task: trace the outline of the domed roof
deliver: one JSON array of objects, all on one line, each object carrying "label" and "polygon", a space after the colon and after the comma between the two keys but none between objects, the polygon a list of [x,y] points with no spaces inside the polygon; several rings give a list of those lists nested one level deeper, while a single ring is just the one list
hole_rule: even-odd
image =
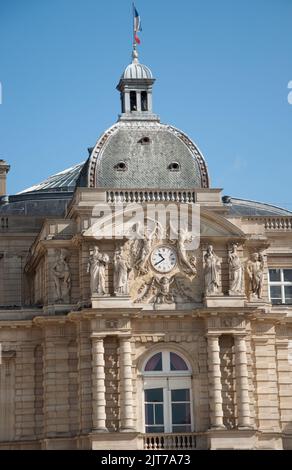
[{"label": "domed roof", "polygon": [[271,204],[250,200],[235,198],[227,196],[223,196],[223,202],[229,209],[229,214],[236,217],[248,216],[249,217],[267,217],[288,216],[292,216],[292,212],[288,210]]},{"label": "domed roof", "polygon": [[148,67],[144,65],[134,61],[134,62],[127,66],[123,73],[121,77],[121,79],[153,79],[153,76],[151,71]]},{"label": "domed roof", "polygon": [[119,189],[143,189],[148,188],[175,189],[209,188],[209,181],[207,168],[204,158],[198,148],[185,134],[171,126],[165,125],[158,122],[145,121],[127,122],[120,121],[104,133],[94,148],[89,161],[87,176],[87,186],[92,187]]},{"label": "domed roof", "polygon": [[42,182],[37,184],[22,191],[17,194],[25,194],[39,192],[58,192],[62,191],[66,192],[71,192],[75,190],[76,182],[82,169],[84,165],[84,162],[76,165],[51,176]]}]

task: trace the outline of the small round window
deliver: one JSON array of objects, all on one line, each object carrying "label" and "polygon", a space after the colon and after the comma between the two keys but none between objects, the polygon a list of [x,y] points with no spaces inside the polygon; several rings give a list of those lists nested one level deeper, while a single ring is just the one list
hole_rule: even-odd
[{"label": "small round window", "polygon": [[150,144],[150,138],[148,137],[144,137],[142,138],[137,142],[140,143],[142,145],[146,145]]},{"label": "small round window", "polygon": [[173,163],[169,164],[168,169],[171,171],[176,172],[180,171],[180,164],[177,162],[171,162]]},{"label": "small round window", "polygon": [[120,171],[125,171],[127,170],[127,166],[125,162],[121,161],[122,162],[119,162],[114,166],[115,170]]}]

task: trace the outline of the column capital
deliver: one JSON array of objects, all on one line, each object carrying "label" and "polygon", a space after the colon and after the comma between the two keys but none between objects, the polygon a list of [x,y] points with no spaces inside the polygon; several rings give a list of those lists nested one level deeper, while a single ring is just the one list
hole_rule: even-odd
[{"label": "column capital", "polygon": [[205,336],[208,340],[210,338],[214,339],[218,339],[219,341],[219,339],[222,334],[223,333],[216,331],[218,332],[207,332],[205,335]]},{"label": "column capital", "polygon": [[94,341],[100,341],[104,340],[107,335],[103,334],[93,333],[90,336],[91,340]]}]

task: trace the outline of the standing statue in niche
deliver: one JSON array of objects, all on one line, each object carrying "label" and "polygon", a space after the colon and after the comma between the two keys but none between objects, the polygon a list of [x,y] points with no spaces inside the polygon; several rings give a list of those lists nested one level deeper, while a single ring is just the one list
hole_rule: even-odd
[{"label": "standing statue in niche", "polygon": [[105,269],[109,262],[109,256],[106,254],[100,252],[98,247],[96,245],[90,255],[87,268],[87,273],[90,273],[90,278],[91,294],[106,295],[105,280]]},{"label": "standing statue in niche", "polygon": [[131,268],[125,259],[121,250],[116,250],[114,257],[114,293],[117,295],[129,295],[128,275],[131,270]]},{"label": "standing statue in niche", "polygon": [[56,262],[52,268],[52,272],[55,288],[55,300],[60,303],[63,302],[68,303],[70,299],[71,279],[69,267],[67,262],[68,254],[68,250],[62,249],[57,252]]},{"label": "standing statue in niche", "polygon": [[249,292],[252,298],[261,299],[262,297],[263,278],[264,272],[264,263],[263,256],[259,253],[253,253],[250,261],[248,261],[246,268],[249,280]]},{"label": "standing statue in niche", "polygon": [[243,270],[241,261],[238,254],[237,249],[238,248],[237,244],[232,244],[228,257],[229,267],[229,279],[230,283],[229,288],[229,295],[238,295],[242,294],[243,274]]},{"label": "standing statue in niche", "polygon": [[213,246],[209,245],[206,252],[204,256],[205,268],[204,266],[205,282],[205,295],[215,295],[218,293],[219,283],[219,273],[221,264],[219,259],[215,253],[214,254]]}]

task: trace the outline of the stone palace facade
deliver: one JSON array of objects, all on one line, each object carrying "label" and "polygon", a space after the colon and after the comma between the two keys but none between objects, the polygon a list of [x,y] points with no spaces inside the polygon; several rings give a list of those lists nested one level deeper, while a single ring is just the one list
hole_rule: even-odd
[{"label": "stone palace facade", "polygon": [[[86,161],[16,195],[6,196],[6,181],[9,165],[0,159],[0,449],[292,449],[292,212],[271,205],[223,196],[220,189],[210,187],[208,169],[200,151],[187,135],[172,126],[162,124],[152,109],[152,88],[155,81],[149,68],[140,63],[134,50],[133,61],[125,70],[117,87],[121,96],[122,109],[118,121],[99,138]],[[176,225],[176,212],[199,216],[200,241],[197,232]],[[129,223],[135,207],[144,213],[127,235],[121,223],[121,214]],[[157,204],[167,215],[163,223],[147,211]]]}]

